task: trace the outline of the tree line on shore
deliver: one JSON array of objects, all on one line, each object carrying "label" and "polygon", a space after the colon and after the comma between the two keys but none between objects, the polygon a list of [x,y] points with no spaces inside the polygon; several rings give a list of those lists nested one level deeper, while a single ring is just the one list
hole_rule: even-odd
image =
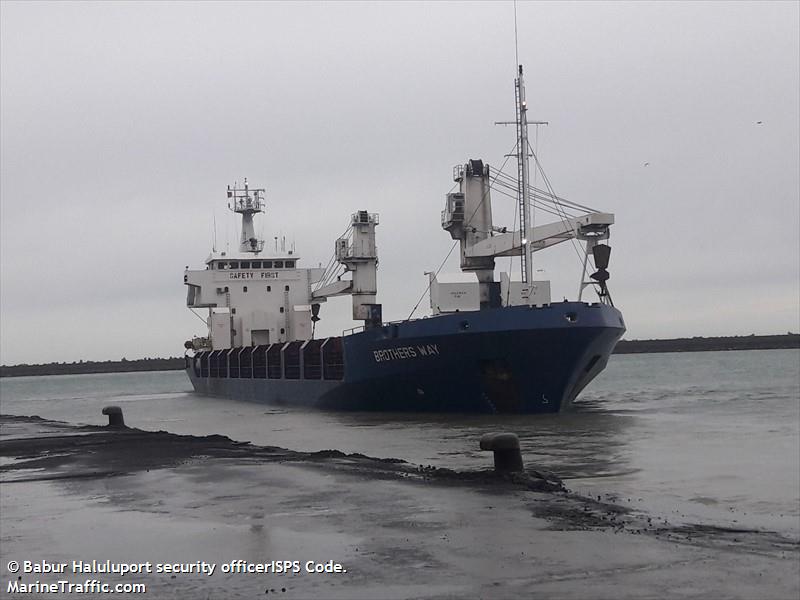
[{"label": "tree line on shore", "polygon": [[[652,340],[621,340],[613,351],[616,354],[742,350],[787,349],[800,348],[800,334],[788,333],[784,335],[713,337],[700,337]],[[118,361],[99,361],[57,362],[38,364],[20,364],[0,367],[0,377],[129,372],[181,370],[185,367],[184,357],[170,357],[168,358],[146,358],[131,360],[124,358]]]},{"label": "tree line on shore", "polygon": [[178,370],[184,368],[185,362],[184,357],[171,357],[167,358],[146,358],[131,360],[124,358],[120,360],[96,361],[57,362],[38,364],[22,364],[7,366],[0,366],[0,377],[46,375],[108,373]]},{"label": "tree line on shore", "polygon": [[800,334],[790,333],[782,335],[759,335],[720,337],[702,337],[650,340],[621,340],[614,349],[614,354],[677,352],[689,352],[743,350],[785,349],[800,348]]}]

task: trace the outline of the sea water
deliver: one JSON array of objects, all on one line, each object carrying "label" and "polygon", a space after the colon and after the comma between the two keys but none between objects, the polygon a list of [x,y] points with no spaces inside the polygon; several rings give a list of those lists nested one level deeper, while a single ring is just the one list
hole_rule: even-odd
[{"label": "sea water", "polygon": [[307,451],[330,449],[404,459],[413,463],[468,470],[490,468],[492,458],[478,449],[479,437],[490,431],[512,431],[520,437],[526,466],[558,473],[574,492],[614,501],[674,523],[686,522],[774,531],[800,537],[800,350],[766,350],[694,353],[613,355],[606,370],[582,393],[571,412],[554,415],[499,415],[495,416],[364,413],[342,413],[283,408],[195,395],[183,371],[6,378],[0,380],[0,412],[85,424],[106,424],[101,408],[112,403],[121,406],[128,426],[186,434],[223,434],[237,440]]}]

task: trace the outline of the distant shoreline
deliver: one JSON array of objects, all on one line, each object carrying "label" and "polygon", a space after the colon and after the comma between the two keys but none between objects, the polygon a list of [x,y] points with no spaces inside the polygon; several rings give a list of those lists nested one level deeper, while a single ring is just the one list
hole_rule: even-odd
[{"label": "distant shoreline", "polygon": [[[681,338],[657,340],[621,340],[616,347],[613,354],[659,353],[779,349],[800,349],[800,334],[785,334],[781,335]],[[84,361],[68,363],[26,364],[0,366],[0,377],[10,377],[73,374],[91,374],[183,370],[185,363],[183,357],[172,357],[168,358],[149,358],[133,360],[107,361]]]},{"label": "distant shoreline", "polygon": [[718,351],[780,349],[793,349],[800,348],[800,334],[717,337],[700,337],[657,340],[621,340],[614,349],[614,354],[653,353]]}]

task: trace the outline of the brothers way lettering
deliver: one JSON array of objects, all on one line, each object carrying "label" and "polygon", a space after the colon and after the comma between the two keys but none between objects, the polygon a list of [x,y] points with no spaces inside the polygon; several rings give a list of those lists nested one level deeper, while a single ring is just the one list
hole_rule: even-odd
[{"label": "brothers way lettering", "polygon": [[422,356],[435,356],[440,354],[437,344],[426,344],[428,345],[407,346],[373,351],[374,358],[376,362],[381,362],[397,360],[403,360],[416,358]]}]

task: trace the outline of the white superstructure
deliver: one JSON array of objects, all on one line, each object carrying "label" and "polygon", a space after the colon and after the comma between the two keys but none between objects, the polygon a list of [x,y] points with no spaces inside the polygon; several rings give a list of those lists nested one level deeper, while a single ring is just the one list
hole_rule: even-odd
[{"label": "white superstructure", "polygon": [[213,251],[205,261],[205,270],[185,270],[184,281],[188,288],[187,306],[192,309],[207,309],[208,337],[192,339],[191,346],[195,349],[227,349],[312,339],[321,303],[331,296],[353,294],[353,317],[364,321],[368,327],[381,321],[380,305],[376,304],[377,284],[376,280],[377,252],[375,242],[375,227],[378,222],[378,215],[360,211],[353,215],[349,234],[335,242],[335,259],[352,275],[350,279],[339,278],[336,282],[312,292],[312,287],[323,279],[325,268],[301,268],[300,257],[286,247],[265,249],[265,243],[255,236],[254,216],[264,211],[264,189],[250,188],[246,181],[243,187],[228,187],[229,209],[243,216],[240,243],[238,252]]}]

